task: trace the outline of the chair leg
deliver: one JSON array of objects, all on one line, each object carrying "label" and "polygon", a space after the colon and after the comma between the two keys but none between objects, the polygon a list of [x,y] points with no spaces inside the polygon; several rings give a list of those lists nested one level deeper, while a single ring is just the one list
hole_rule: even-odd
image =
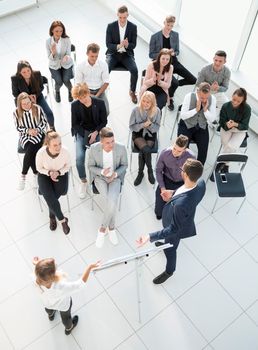
[{"label": "chair leg", "polygon": [[129,169],[131,173],[132,161],[132,151],[130,154],[130,166]]},{"label": "chair leg", "polygon": [[164,114],[162,116],[162,126],[166,125],[165,124],[165,121],[167,113],[167,103],[166,106],[162,109],[164,110]]},{"label": "chair leg", "polygon": [[93,212],[94,208],[94,203],[93,196],[92,194],[91,201],[91,209]]},{"label": "chair leg", "polygon": [[73,171],[72,166],[69,171],[69,172],[72,182],[73,188],[75,186],[73,174]]},{"label": "chair leg", "polygon": [[68,212],[70,213],[71,212],[70,205],[69,196],[70,195],[66,194],[67,200]]},{"label": "chair leg", "polygon": [[38,195],[38,199],[41,212],[43,212],[43,209],[41,199],[39,193]]},{"label": "chair leg", "polygon": [[122,195],[120,191],[119,198],[118,207],[118,211],[121,211],[121,201],[122,197],[121,199]]},{"label": "chair leg", "polygon": [[246,198],[245,196],[239,208],[236,213],[237,214],[238,214],[244,203],[246,199]]},{"label": "chair leg", "polygon": [[218,200],[218,198],[216,198],[213,208],[211,214],[213,214]]}]

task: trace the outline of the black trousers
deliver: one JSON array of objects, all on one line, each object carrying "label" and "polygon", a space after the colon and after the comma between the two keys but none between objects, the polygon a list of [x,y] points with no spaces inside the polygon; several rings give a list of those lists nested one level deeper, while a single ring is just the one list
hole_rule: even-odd
[{"label": "black trousers", "polygon": [[138,70],[135,61],[134,56],[129,55],[126,53],[115,53],[111,55],[107,55],[106,59],[108,64],[109,70],[110,73],[117,65],[121,64],[129,71],[131,75],[130,80],[130,90],[134,92],[136,91],[136,87],[138,78]]},{"label": "black trousers", "polygon": [[157,85],[154,85],[150,87],[146,90],[153,92],[155,94],[157,105],[161,111],[164,106],[165,106],[167,102],[167,98],[168,98],[166,93],[161,87]]},{"label": "black trousers", "polygon": [[[194,85],[196,82],[196,77],[181,64],[176,57],[173,57],[173,63],[172,63],[174,68],[173,73],[172,81],[171,85],[169,89],[169,96],[172,97],[173,97],[176,90],[179,86],[190,85]],[[182,79],[177,80],[174,76],[174,74],[178,74],[180,76],[184,78]]]},{"label": "black trousers", "polygon": [[25,175],[27,174],[30,166],[34,174],[37,174],[37,171],[35,162],[36,154],[41,147],[43,142],[43,139],[42,141],[36,144],[30,143],[32,142],[27,142],[24,147],[25,152],[23,161],[22,174]]},{"label": "black trousers", "polygon": [[[70,306],[68,310],[66,311],[60,311],[60,315],[62,320],[62,322],[67,330],[68,330],[73,326],[71,314],[72,302],[72,297],[71,299]],[[48,315],[54,314],[52,313],[58,310],[56,310],[44,308]]]},{"label": "black trousers", "polygon": [[180,238],[176,235],[172,236],[168,237],[170,238],[165,239],[165,244],[168,243],[174,244],[172,248],[165,249],[164,252],[165,255],[167,260],[166,267],[166,272],[170,274],[172,274],[176,269],[177,251],[178,246],[180,242]]},{"label": "black trousers", "polygon": [[188,129],[184,121],[181,119],[178,126],[178,130],[177,135],[183,134],[189,138],[189,144],[192,139],[196,144],[198,149],[198,153],[197,160],[199,160],[204,166],[207,156],[209,141],[209,133],[207,124],[205,129],[203,129],[198,126]]},{"label": "black trousers", "polygon": [[[160,194],[161,194],[161,190],[159,186],[157,186],[155,195],[156,197],[155,205],[155,209],[154,210],[156,215],[161,217],[163,209],[166,203],[162,198]],[[165,185],[165,188],[171,190],[175,190],[178,188],[183,185],[183,181],[177,182],[172,181],[172,180],[165,176],[163,176],[164,181]]]},{"label": "black trousers", "polygon": [[67,193],[68,189],[68,173],[67,173],[62,176],[59,176],[58,179],[60,181],[56,182],[52,181],[50,177],[46,175],[42,174],[38,174],[39,193],[42,194],[49,208],[49,216],[52,217],[56,217],[60,221],[64,219],[64,215],[63,215],[59,201],[60,196],[64,195]]}]

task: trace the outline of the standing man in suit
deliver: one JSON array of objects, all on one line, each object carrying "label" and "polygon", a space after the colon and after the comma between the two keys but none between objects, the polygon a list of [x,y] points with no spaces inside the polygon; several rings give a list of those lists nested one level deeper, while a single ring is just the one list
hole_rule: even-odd
[{"label": "standing man in suit", "polygon": [[106,43],[107,49],[106,53],[107,57],[107,61],[109,68],[109,72],[113,70],[116,66],[120,64],[126,68],[130,72],[131,76],[130,83],[130,92],[129,92],[132,102],[136,104],[137,102],[137,98],[135,93],[138,77],[138,70],[135,62],[134,55],[134,50],[136,46],[137,36],[137,26],[131,22],[127,20],[128,16],[128,10],[126,6],[122,6],[118,8],[118,12],[117,14],[118,20],[109,24],[108,24],[106,32]]},{"label": "standing man in suit", "polygon": [[[182,168],[181,172],[184,184],[175,191],[171,190],[167,190],[162,193],[162,197],[167,203],[164,207],[162,214],[163,229],[162,230],[141,236],[137,241],[139,247],[147,243],[148,241],[153,242],[161,239],[165,239],[165,244],[169,243],[173,244],[173,247],[163,250],[166,256],[167,262],[165,271],[163,272],[153,280],[153,284],[160,284],[166,281],[170,277],[172,276],[176,268],[177,248],[181,239],[196,235],[196,229],[194,221],[194,218],[197,206],[202,199],[205,193],[205,184],[204,180],[197,181],[202,176],[203,170],[203,165],[198,161],[194,159],[187,159]],[[157,241],[156,245],[160,245],[161,243]]]},{"label": "standing man in suit", "polygon": [[179,34],[172,30],[174,26],[176,19],[174,16],[170,15],[166,17],[164,22],[164,26],[162,30],[152,35],[151,38],[149,48],[149,57],[154,60],[156,59],[159,53],[162,48],[166,48],[170,50],[172,57],[172,64],[174,68],[173,74],[177,74],[184,78],[179,80],[178,80],[173,76],[171,85],[169,91],[170,103],[168,107],[170,110],[174,110],[173,96],[176,90],[179,86],[188,85],[194,85],[196,82],[196,77],[189,71],[178,61],[177,57],[179,54]]},{"label": "standing man in suit", "polygon": [[86,83],[79,84],[79,83],[72,88],[72,95],[75,100],[71,105],[71,134],[75,137],[76,151],[76,165],[79,177],[81,181],[79,192],[79,197],[83,200],[86,196],[87,182],[85,164],[85,157],[86,151],[94,142],[99,141],[99,132],[107,123],[107,114],[104,101],[95,97],[90,95],[90,91]]},{"label": "standing man in suit", "polygon": [[113,130],[105,126],[100,132],[100,142],[97,143],[91,146],[89,153],[88,165],[90,176],[90,184],[94,184],[97,190],[103,198],[103,205],[104,203],[102,222],[97,234],[96,247],[100,248],[103,246],[105,237],[107,233],[112,244],[118,244],[118,240],[115,229],[115,218],[118,199],[121,189],[128,164],[127,158],[127,154],[125,146],[119,143],[115,142]]}]

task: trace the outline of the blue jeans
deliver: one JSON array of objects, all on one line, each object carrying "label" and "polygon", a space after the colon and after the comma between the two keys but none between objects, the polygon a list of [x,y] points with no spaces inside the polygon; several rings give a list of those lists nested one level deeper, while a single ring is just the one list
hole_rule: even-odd
[{"label": "blue jeans", "polygon": [[[78,173],[80,179],[82,180],[86,179],[85,161],[86,151],[90,146],[88,142],[88,136],[91,131],[89,131],[85,130],[85,134],[83,138],[80,134],[77,134],[75,137],[76,149],[76,166]],[[95,142],[99,141],[99,135],[98,135]]]},{"label": "blue jeans", "polygon": [[58,93],[59,92],[62,85],[65,84],[69,91],[72,89],[72,85],[70,81],[70,79],[72,79],[74,75],[73,72],[73,66],[67,69],[61,68],[56,70],[49,68],[52,77],[55,81],[55,89]]},{"label": "blue jeans", "polygon": [[48,104],[42,93],[37,97],[37,102],[36,102],[43,110],[46,115],[48,123],[52,128],[54,125],[54,117],[53,113]]}]

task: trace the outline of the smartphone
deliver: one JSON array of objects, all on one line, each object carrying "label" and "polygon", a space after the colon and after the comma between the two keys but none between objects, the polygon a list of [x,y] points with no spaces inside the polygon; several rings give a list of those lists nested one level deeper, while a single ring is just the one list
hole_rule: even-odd
[{"label": "smartphone", "polygon": [[222,184],[223,183],[227,183],[227,178],[225,173],[221,173],[220,176]]}]

